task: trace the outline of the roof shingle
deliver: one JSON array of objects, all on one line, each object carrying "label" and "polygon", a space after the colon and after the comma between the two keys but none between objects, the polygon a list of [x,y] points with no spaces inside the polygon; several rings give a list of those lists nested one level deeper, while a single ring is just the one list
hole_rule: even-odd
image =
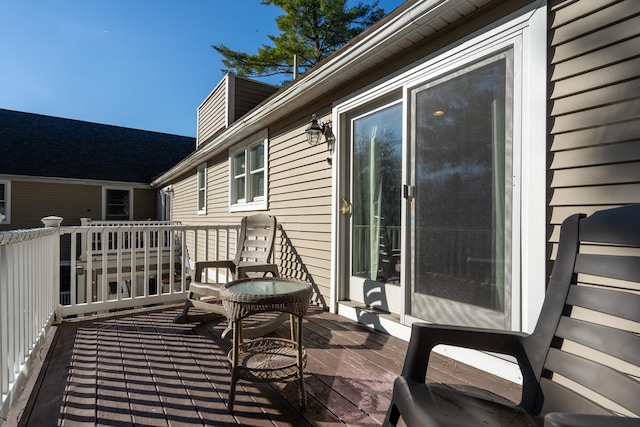
[{"label": "roof shingle", "polygon": [[195,138],[54,117],[36,114],[0,109],[0,174],[18,175],[144,183],[151,183],[154,177],[169,169],[192,152],[195,148]]}]

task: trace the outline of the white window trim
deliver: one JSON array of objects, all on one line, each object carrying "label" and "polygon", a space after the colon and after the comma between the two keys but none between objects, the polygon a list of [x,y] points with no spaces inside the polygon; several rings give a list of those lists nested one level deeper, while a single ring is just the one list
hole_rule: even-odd
[{"label": "white window trim", "polygon": [[[253,135],[229,151],[229,211],[234,212],[267,210],[268,190],[268,132],[266,129]],[[264,175],[263,186],[263,196],[255,200],[247,202],[246,201],[236,202],[234,179],[235,179],[234,160],[235,155],[241,152],[245,151],[245,184],[247,187],[245,194],[250,194],[248,186],[250,185],[250,163],[249,148],[261,143],[263,144],[264,161],[263,170]]]},{"label": "white window trim", "polygon": [[0,180],[0,184],[5,186],[5,209],[4,218],[0,223],[1,224],[11,224],[11,181],[5,180]]},{"label": "white window trim", "polygon": [[[207,163],[203,163],[198,166],[197,170],[196,179],[196,206],[198,215],[206,215],[207,211],[207,189],[208,185],[207,168]],[[200,196],[200,190],[204,190],[204,200],[202,208],[199,204]],[[200,182],[199,177],[200,173],[204,173],[204,184],[202,189],[200,186]]]},{"label": "white window trim", "polygon": [[125,191],[129,191],[129,221],[133,220],[134,214],[134,189],[130,187],[105,186],[104,186],[102,188],[102,214],[101,219],[106,221],[107,199],[107,191],[112,190]]}]

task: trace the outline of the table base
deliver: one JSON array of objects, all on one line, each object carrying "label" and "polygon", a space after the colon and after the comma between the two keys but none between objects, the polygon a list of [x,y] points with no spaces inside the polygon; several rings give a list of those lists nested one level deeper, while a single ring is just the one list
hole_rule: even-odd
[{"label": "table base", "polygon": [[[270,381],[298,377],[300,368],[298,364],[298,345],[295,341],[278,338],[259,338],[242,343],[239,347],[237,372],[238,378],[247,380],[268,382]],[[303,347],[302,354],[302,368],[306,367],[306,351]],[[230,363],[233,363],[233,350],[230,350],[228,356]]]}]

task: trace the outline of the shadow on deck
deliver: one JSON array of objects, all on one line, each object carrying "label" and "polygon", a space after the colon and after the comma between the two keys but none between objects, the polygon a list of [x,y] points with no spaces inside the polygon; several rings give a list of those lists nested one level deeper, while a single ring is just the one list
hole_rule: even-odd
[{"label": "shadow on deck", "polygon": [[[242,380],[238,384],[234,414],[227,414],[226,405],[230,381],[227,356],[231,344],[220,337],[225,325],[224,319],[206,324],[176,325],[171,321],[182,307],[166,307],[125,312],[78,320],[70,320],[55,328],[50,347],[30,396],[23,399],[22,409],[11,410],[7,425],[41,426],[94,425],[180,426],[225,425],[255,426],[378,425],[382,423],[391,397],[392,383],[402,368],[407,342],[354,323],[348,319],[311,307],[305,320],[304,341],[308,354],[306,377],[308,407],[302,411],[297,404],[297,384],[293,382],[253,383]],[[482,386],[513,400],[519,398],[519,386],[435,354],[440,359],[430,363],[429,380]],[[288,322],[275,333],[284,336],[288,334]]]}]

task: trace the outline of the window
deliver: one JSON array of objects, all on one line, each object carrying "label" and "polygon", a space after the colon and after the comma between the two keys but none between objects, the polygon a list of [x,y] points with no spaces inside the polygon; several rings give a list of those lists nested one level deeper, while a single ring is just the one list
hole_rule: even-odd
[{"label": "window", "polygon": [[104,189],[104,219],[114,221],[127,221],[133,218],[132,205],[133,194],[131,189]]},{"label": "window", "polygon": [[208,164],[204,163],[198,166],[197,173],[197,208],[198,214],[206,214],[207,200],[207,165]]},{"label": "window", "polygon": [[266,195],[267,181],[266,177],[267,165],[266,147],[267,139],[267,135],[265,131],[251,137],[241,146],[232,151],[230,155],[230,210],[234,211],[266,209]]},{"label": "window", "polygon": [[173,190],[170,185],[161,190],[160,194],[161,200],[161,221],[171,221],[172,217],[172,212]]},{"label": "window", "polygon": [[0,181],[0,214],[1,216],[0,223],[5,224],[10,224],[10,181]]}]

